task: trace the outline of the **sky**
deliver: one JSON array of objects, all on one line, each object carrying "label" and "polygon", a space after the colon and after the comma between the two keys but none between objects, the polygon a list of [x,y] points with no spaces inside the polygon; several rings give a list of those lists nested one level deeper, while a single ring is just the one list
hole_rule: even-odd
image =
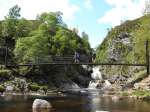
[{"label": "sky", "polygon": [[141,17],[143,13],[143,11],[145,4],[145,0],[0,0],[0,20],[3,20],[4,18],[7,14],[10,8],[17,4],[21,7],[21,16],[27,19],[35,19],[37,15],[37,14],[41,14],[43,12],[50,12],[61,11],[63,14],[63,18],[64,22],[68,25],[69,28],[78,28],[79,32],[80,35],[82,31],[86,32],[89,36],[89,41],[92,47],[94,48],[98,46],[103,40],[106,36],[109,28],[115,27],[115,26],[120,24],[121,21],[130,20]]}]

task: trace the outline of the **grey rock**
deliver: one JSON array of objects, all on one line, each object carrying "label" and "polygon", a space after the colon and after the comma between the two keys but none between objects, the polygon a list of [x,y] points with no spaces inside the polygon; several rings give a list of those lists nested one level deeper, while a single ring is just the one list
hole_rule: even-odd
[{"label": "grey rock", "polygon": [[70,83],[65,83],[61,85],[61,88],[66,89],[80,89],[80,88],[76,83],[72,82]]},{"label": "grey rock", "polygon": [[52,106],[48,101],[40,99],[35,99],[32,106],[33,109],[40,108],[44,109],[45,108],[52,108]]}]

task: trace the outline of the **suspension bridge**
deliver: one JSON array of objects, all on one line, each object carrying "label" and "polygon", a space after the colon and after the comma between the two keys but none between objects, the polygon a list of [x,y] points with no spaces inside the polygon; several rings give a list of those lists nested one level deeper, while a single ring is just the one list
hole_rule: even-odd
[{"label": "suspension bridge", "polygon": [[124,66],[143,66],[147,68],[147,73],[149,76],[150,72],[150,64],[149,47],[149,42],[147,39],[146,44],[146,48],[145,46],[146,52],[146,56],[145,54],[146,62],[147,63],[96,63],[92,62],[91,56],[87,56],[83,55],[80,56],[80,62],[76,63],[74,61],[74,57],[73,55],[65,56],[57,56],[51,55],[44,57],[40,58],[38,57],[34,60],[29,60],[31,61],[21,64],[16,64],[8,61],[10,60],[9,57],[8,49],[9,48],[5,47],[0,48],[0,57],[3,57],[5,62],[0,65],[5,66],[11,68],[27,66],[32,66],[49,65],[96,65],[94,66],[99,65],[107,65]]}]

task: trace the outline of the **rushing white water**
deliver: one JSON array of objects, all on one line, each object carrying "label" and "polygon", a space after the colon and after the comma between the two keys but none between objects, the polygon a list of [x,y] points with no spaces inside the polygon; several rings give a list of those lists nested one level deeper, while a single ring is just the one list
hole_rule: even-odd
[{"label": "rushing white water", "polygon": [[111,84],[108,80],[104,80],[104,83],[103,84],[101,83],[103,79],[101,73],[99,69],[99,67],[94,67],[93,69],[93,73],[91,74],[91,78],[94,80],[90,81],[88,88],[91,89],[96,89],[99,85],[103,85],[103,87],[101,88],[105,89],[110,87],[111,85]]},{"label": "rushing white water", "polygon": [[88,88],[93,89],[94,89],[98,86],[99,82],[99,80],[94,80],[96,81],[90,81],[89,86]]},{"label": "rushing white water", "polygon": [[93,73],[91,75],[92,79],[97,80],[102,80],[102,77],[101,72],[100,72],[98,67],[94,67],[93,69]]},{"label": "rushing white water", "polygon": [[107,80],[106,79],[104,85],[103,89],[106,89],[111,87],[111,83]]},{"label": "rushing white water", "polygon": [[88,88],[92,89],[96,89],[99,84],[100,84],[100,80],[102,80],[102,77],[101,72],[100,72],[98,67],[94,67],[93,69],[93,73],[91,74],[91,78],[94,80],[90,81],[89,86]]}]

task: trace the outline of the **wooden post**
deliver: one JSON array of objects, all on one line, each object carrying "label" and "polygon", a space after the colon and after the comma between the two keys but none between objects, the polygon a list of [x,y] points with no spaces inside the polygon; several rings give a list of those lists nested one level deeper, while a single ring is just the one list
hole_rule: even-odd
[{"label": "wooden post", "polygon": [[8,47],[6,45],[5,52],[5,67],[7,67],[8,63]]},{"label": "wooden post", "polygon": [[147,39],[146,44],[146,58],[147,70],[147,75],[150,75],[150,71],[149,66],[150,68],[149,62],[150,64],[149,55],[149,41]]}]

